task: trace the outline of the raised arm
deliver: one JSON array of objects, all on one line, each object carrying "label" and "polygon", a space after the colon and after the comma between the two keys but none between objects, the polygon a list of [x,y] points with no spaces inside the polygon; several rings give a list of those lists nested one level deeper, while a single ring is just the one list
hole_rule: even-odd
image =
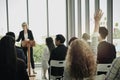
[{"label": "raised arm", "polygon": [[99,30],[99,24],[103,14],[102,10],[98,10],[94,15],[94,16],[95,23],[94,32],[98,32]]},{"label": "raised arm", "polygon": [[97,55],[97,51],[98,41],[98,37],[99,27],[100,21],[102,17],[103,13],[102,10],[99,10],[95,13],[94,18],[95,22],[94,31],[91,38],[92,41],[91,46],[93,51],[95,55]]}]

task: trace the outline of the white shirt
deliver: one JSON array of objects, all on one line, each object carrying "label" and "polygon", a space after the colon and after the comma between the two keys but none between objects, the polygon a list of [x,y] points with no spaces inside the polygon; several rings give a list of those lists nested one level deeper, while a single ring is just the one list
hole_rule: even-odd
[{"label": "white shirt", "polygon": [[25,40],[28,40],[28,33],[24,33],[24,36]]}]

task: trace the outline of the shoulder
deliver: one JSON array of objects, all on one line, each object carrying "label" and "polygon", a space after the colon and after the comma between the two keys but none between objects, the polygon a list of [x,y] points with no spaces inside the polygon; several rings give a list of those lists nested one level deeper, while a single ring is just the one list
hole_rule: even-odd
[{"label": "shoulder", "polygon": [[25,63],[22,59],[18,58],[17,57],[17,62],[18,66],[25,66]]},{"label": "shoulder", "polygon": [[29,28],[28,31],[28,32],[32,32]]},{"label": "shoulder", "polygon": [[18,47],[16,47],[17,52],[23,53],[21,52],[23,52],[22,48]]},{"label": "shoulder", "polygon": [[115,63],[119,63],[120,65],[120,57],[116,57],[118,58],[115,58],[113,62]]},{"label": "shoulder", "polygon": [[19,32],[21,33],[25,32],[23,31],[23,30]]},{"label": "shoulder", "polygon": [[45,46],[44,49],[44,51],[48,51],[49,50],[47,46]]}]

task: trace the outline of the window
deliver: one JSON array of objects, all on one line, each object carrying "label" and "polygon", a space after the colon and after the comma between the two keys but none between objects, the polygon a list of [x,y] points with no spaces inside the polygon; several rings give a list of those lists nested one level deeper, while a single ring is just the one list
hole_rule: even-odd
[{"label": "window", "polygon": [[82,11],[81,9],[82,13],[80,14],[82,14],[81,18],[83,19],[81,19],[82,27],[82,34],[85,33],[85,0],[81,0],[81,5]]},{"label": "window", "polygon": [[30,30],[32,30],[34,38],[36,42],[36,46],[34,47],[34,51],[35,55],[34,53],[34,59],[36,63],[39,63],[41,61],[41,57],[43,52],[43,50],[45,43],[45,39],[47,36],[47,25],[46,10],[46,0],[28,0],[29,2],[28,1],[29,5],[29,26]]},{"label": "window", "polygon": [[56,34],[62,34],[65,38],[66,36],[66,0],[48,0],[49,14],[49,32],[50,36],[55,37]]},{"label": "window", "polygon": [[8,4],[9,16],[9,30],[15,33],[17,38],[17,36],[18,36],[20,31],[22,30],[22,26],[20,25],[24,22],[27,22],[27,11],[26,4],[26,0],[8,0]]},{"label": "window", "polygon": [[0,0],[0,39],[4,34],[5,36],[5,34],[7,31],[7,24],[6,11],[6,0]]},{"label": "window", "polygon": [[92,34],[94,29],[94,23],[95,25],[94,20],[95,7],[95,0],[90,0],[90,19],[89,17],[90,21],[90,34]]},{"label": "window", "polygon": [[101,20],[100,25],[101,26],[107,27],[107,0],[100,0],[100,8],[103,12],[103,15]]},{"label": "window", "polygon": [[120,15],[119,6],[120,0],[113,0],[113,42],[116,47],[117,55],[117,57],[120,56]]},{"label": "window", "polygon": [[78,36],[78,0],[75,0],[75,36]]},{"label": "window", "polygon": [[39,44],[45,44],[45,39],[47,36],[47,21],[46,14],[47,16],[46,11],[46,0],[29,0],[29,27],[32,31],[36,42]]}]

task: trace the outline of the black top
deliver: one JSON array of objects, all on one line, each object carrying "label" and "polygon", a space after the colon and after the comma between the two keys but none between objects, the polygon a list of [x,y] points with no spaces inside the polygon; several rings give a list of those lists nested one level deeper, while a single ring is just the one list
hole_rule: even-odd
[{"label": "black top", "polygon": [[29,80],[28,73],[27,75],[26,67],[24,61],[18,58],[17,59],[17,65],[16,69],[13,69],[9,66],[5,66],[7,65],[4,66],[3,64],[2,68],[0,65],[1,71],[0,72],[0,76],[1,80]]},{"label": "black top", "polygon": [[17,56],[19,58],[23,60],[24,60],[25,63],[26,59],[26,58],[24,53],[21,47],[16,46]]},{"label": "black top", "polygon": [[[16,40],[17,42],[21,40],[22,38],[22,42],[25,38],[24,37],[24,30],[23,30],[21,31],[20,31],[18,39]],[[28,34],[28,39],[33,40],[34,40],[34,38],[31,30],[27,30]]]},{"label": "black top", "polygon": [[[52,52],[50,56],[50,59],[49,64],[51,60],[56,60],[60,61],[61,60],[65,60],[66,55],[67,51],[67,47],[64,45],[60,45],[56,47]],[[63,68],[54,67],[51,67],[51,75],[55,76],[59,76],[63,75],[64,70],[64,66]]]},{"label": "black top", "polygon": [[17,79],[15,80],[29,80],[28,74],[26,70],[25,62],[22,60],[18,58],[17,61],[17,75],[16,73],[17,77],[16,76]]},{"label": "black top", "polygon": [[98,46],[98,50],[97,57],[98,63],[112,63],[113,59],[117,58],[116,57],[116,50],[114,45],[105,41],[101,41],[103,42],[100,42]]}]

